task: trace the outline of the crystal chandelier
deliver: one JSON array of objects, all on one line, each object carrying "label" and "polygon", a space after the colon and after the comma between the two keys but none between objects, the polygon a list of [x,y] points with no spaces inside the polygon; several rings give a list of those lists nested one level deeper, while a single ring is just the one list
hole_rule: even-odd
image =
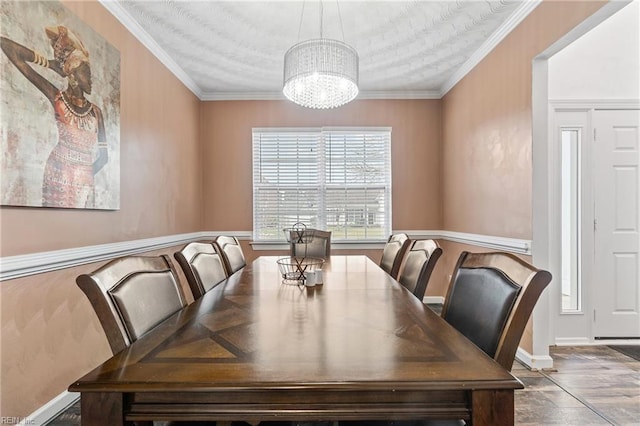
[{"label": "crystal chandelier", "polygon": [[[320,109],[334,108],[346,104],[355,98],[358,93],[358,54],[352,47],[341,41],[323,38],[322,21],[323,17],[322,2],[320,0],[320,38],[300,42],[291,47],[286,53],[284,59],[284,81],[283,92],[286,98],[301,106]],[[341,29],[342,23],[338,6]],[[300,25],[302,25],[302,15]]]}]

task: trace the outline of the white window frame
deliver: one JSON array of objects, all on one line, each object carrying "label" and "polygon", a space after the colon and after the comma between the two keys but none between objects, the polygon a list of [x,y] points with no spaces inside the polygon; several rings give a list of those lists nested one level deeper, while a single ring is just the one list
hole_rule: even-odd
[{"label": "white window frame", "polygon": [[[344,234],[335,231],[332,236],[332,243],[352,244],[384,243],[391,232],[392,215],[391,180],[391,127],[319,127],[317,128],[252,128],[253,149],[253,243],[258,244],[267,244],[282,243],[285,239],[284,232],[271,233],[270,238],[265,238],[266,233],[261,232],[262,221],[258,213],[261,209],[260,190],[276,189],[281,184],[268,185],[261,181],[261,138],[270,135],[280,135],[285,136],[293,140],[297,134],[306,135],[313,134],[317,135],[317,147],[315,155],[318,161],[315,169],[317,182],[311,185],[317,188],[319,194],[314,217],[315,227],[319,229],[332,230],[327,224],[327,211],[326,204],[328,191],[332,188],[356,191],[362,189],[366,193],[367,188],[373,189],[384,194],[382,203],[383,207],[378,213],[383,228],[373,227],[364,232],[371,232],[376,235],[365,237],[350,235],[347,229]],[[329,157],[325,153],[325,149],[328,145],[330,136],[340,136],[346,138],[353,134],[357,139],[362,136],[360,143],[367,143],[363,140],[367,134],[377,139],[377,153],[382,149],[384,153],[381,159],[378,153],[373,159],[379,167],[382,160],[383,178],[383,182],[367,184],[345,184],[328,183],[326,167],[329,163]],[[297,172],[297,179],[301,179],[309,186],[309,166],[307,169]],[[370,212],[363,211],[365,227],[370,225]],[[294,224],[281,222],[279,227],[284,228]],[[363,152],[365,159],[367,150]],[[349,228],[352,232],[355,227]]]}]

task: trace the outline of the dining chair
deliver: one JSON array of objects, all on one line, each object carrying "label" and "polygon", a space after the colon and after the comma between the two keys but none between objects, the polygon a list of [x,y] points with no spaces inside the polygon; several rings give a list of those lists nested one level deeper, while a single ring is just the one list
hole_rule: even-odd
[{"label": "dining chair", "polygon": [[380,263],[380,267],[388,273],[392,278],[396,279],[398,275],[404,256],[411,243],[411,241],[406,233],[398,233],[390,236],[384,248]]},{"label": "dining chair", "polygon": [[120,352],[168,317],[187,305],[175,271],[167,255],[159,256],[127,256],[112,260],[92,273],[79,275],[76,279],[77,284],[87,297],[92,305],[104,330],[113,354]]},{"label": "dining chair", "polygon": [[230,236],[219,236],[214,240],[214,244],[218,246],[225,266],[227,275],[229,276],[246,266],[246,260],[241,246],[236,237]]},{"label": "dining chair", "polygon": [[[159,256],[127,256],[113,260],[90,274],[82,274],[76,278],[77,284],[89,299],[105,332],[109,344],[114,355],[126,348],[171,315],[187,305],[174,269],[167,254]],[[136,426],[213,426],[217,425],[250,426],[244,422],[213,422],[179,421],[163,422],[141,421],[132,423]]]},{"label": "dining chair", "polygon": [[[544,270],[540,270],[511,254],[499,252],[481,253],[462,252],[455,267],[442,311],[442,317],[492,358],[505,369],[511,371],[517,349],[525,327],[537,300],[552,278],[550,273]],[[448,420],[384,421],[340,422],[340,426],[450,426],[467,425],[463,420],[449,419]]]},{"label": "dining chair", "polygon": [[192,242],[184,246],[181,250],[174,253],[175,258],[184,273],[194,298],[197,299],[201,297],[209,290],[214,287],[228,277],[223,258],[219,247],[211,242]]},{"label": "dining chair", "polygon": [[461,253],[454,270],[442,311],[442,317],[507,370],[511,370],[517,349],[527,323],[534,307],[542,292],[553,278],[548,271],[538,269],[512,254],[500,252],[480,253],[470,253],[465,251]]},{"label": "dining chair", "polygon": [[307,243],[296,243],[295,235],[292,235],[290,239],[290,255],[300,257],[315,257],[325,259],[330,258],[331,252],[331,238],[332,232],[314,229],[313,240]]},{"label": "dining chair", "polygon": [[414,240],[409,244],[404,260],[402,269],[398,277],[398,281],[405,287],[413,293],[418,299],[422,301],[432,272],[438,260],[442,254],[442,250],[434,240]]}]

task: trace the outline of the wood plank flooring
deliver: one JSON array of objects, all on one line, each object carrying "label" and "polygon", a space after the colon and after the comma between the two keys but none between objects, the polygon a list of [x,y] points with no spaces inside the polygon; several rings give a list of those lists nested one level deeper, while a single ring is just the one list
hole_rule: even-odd
[{"label": "wood plank flooring", "polygon": [[588,425],[636,425],[640,424],[640,361],[637,361],[606,346],[584,346],[580,347],[552,347],[550,351],[554,361],[554,371],[532,372],[518,364],[514,366],[513,373],[525,383],[525,389],[516,393],[516,423],[520,425],[538,425],[543,424]]},{"label": "wood plank flooring", "polygon": [[[515,418],[518,425],[638,425],[640,417],[640,362],[633,359],[606,346],[582,346],[580,347],[552,347],[550,351],[554,361],[554,371],[531,371],[519,363],[514,363],[513,372],[525,385],[525,389],[515,391]],[[76,403],[51,422],[49,426],[80,426],[80,416],[79,403]]]}]

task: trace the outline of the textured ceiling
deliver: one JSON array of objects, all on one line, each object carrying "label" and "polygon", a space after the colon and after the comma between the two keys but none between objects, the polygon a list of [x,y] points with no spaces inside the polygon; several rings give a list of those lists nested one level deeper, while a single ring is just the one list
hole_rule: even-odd
[{"label": "textured ceiling", "polygon": [[339,16],[344,30],[344,41],[356,49],[360,59],[360,97],[438,98],[447,91],[504,36],[538,4],[521,0],[457,1],[365,1],[334,0],[280,1],[255,1],[103,0],[103,4],[137,36],[201,99],[256,99],[281,97],[284,53],[296,42],[320,36],[320,11],[322,5],[323,37],[343,40]]}]

